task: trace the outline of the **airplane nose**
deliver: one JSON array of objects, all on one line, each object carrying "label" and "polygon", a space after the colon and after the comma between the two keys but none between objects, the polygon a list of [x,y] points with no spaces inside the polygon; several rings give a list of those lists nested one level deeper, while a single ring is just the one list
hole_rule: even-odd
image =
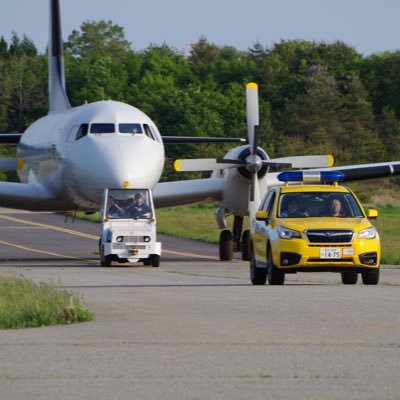
[{"label": "airplane nose", "polygon": [[[104,188],[153,188],[161,177],[164,161],[164,151],[162,143],[156,142],[145,136],[98,135],[85,138],[74,156],[74,162],[72,166],[75,172],[75,178],[81,182],[82,189],[91,200],[97,202],[98,197]],[[93,193],[96,193],[96,199],[93,199]]]}]

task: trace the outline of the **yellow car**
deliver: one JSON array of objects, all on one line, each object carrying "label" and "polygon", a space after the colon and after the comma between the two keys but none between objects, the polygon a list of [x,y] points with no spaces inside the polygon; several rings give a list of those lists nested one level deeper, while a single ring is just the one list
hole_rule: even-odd
[{"label": "yellow car", "polygon": [[[380,245],[378,233],[369,220],[377,217],[377,210],[369,210],[367,215],[358,200],[351,190],[336,183],[343,175],[339,172],[325,172],[325,180],[318,172],[317,180],[322,180],[326,183],[310,184],[299,183],[273,188],[267,192],[255,217],[251,222],[250,249],[251,253],[250,270],[251,280],[254,285],[264,285],[267,279],[270,285],[283,285],[287,273],[328,271],[341,273],[343,284],[356,284],[360,272],[364,284],[375,285],[379,282]],[[300,172],[293,171],[279,174],[278,179],[287,182],[293,180],[298,181]],[[307,175],[315,178],[316,173]]]}]

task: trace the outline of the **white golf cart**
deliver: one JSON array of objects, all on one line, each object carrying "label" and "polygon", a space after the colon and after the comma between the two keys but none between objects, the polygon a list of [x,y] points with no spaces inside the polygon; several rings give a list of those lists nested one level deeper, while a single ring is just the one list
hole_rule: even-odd
[{"label": "white golf cart", "polygon": [[161,243],[156,241],[156,222],[154,208],[151,191],[147,189],[105,189],[104,195],[102,217],[102,228],[99,245],[101,265],[105,267],[111,266],[112,261],[116,261],[120,263],[129,262],[142,262],[146,265],[159,266],[161,251]]}]

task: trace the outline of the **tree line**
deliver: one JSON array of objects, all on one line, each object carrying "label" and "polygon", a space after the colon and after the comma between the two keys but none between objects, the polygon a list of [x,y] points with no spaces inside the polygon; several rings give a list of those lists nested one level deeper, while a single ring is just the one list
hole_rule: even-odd
[{"label": "tree line", "polygon": [[[232,47],[215,45],[203,37],[193,44],[188,55],[165,44],[152,45],[141,51],[136,51],[126,39],[123,28],[109,21],[83,22],[79,31],[73,31],[64,44],[67,91],[73,106],[104,99],[112,99],[128,103],[139,108],[151,117],[164,135],[246,137],[245,84],[251,81],[259,83],[260,105],[260,145],[273,157],[308,154],[333,154],[338,164],[374,162],[400,159],[400,51],[375,54],[365,57],[343,42],[328,43],[299,40],[282,41],[269,48],[257,43],[246,51],[240,51]],[[8,44],[4,37],[0,37],[0,133],[23,132],[30,123],[47,113],[47,54],[39,54],[31,39],[14,34]],[[168,145],[166,149],[168,158],[221,156],[231,145]],[[168,162],[163,179],[176,179]],[[2,147],[1,153],[6,154],[12,150]]]}]

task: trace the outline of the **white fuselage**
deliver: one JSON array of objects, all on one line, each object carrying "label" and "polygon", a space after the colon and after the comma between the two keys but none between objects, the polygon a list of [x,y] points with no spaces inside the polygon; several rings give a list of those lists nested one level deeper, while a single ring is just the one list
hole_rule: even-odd
[{"label": "white fuselage", "polygon": [[[164,163],[164,148],[160,134],[154,122],[138,109],[123,103],[112,101],[101,101],[59,112],[54,112],[38,120],[27,129],[22,137],[17,149],[17,155],[19,167],[18,172],[21,181],[27,183],[41,183],[54,195],[54,200],[43,202],[34,209],[52,210],[79,209],[86,210],[99,210],[104,188],[153,188],[158,182],[162,172]],[[138,126],[142,132],[126,131],[131,126]],[[102,132],[104,126],[109,130],[111,125],[115,127],[114,132]]]}]

